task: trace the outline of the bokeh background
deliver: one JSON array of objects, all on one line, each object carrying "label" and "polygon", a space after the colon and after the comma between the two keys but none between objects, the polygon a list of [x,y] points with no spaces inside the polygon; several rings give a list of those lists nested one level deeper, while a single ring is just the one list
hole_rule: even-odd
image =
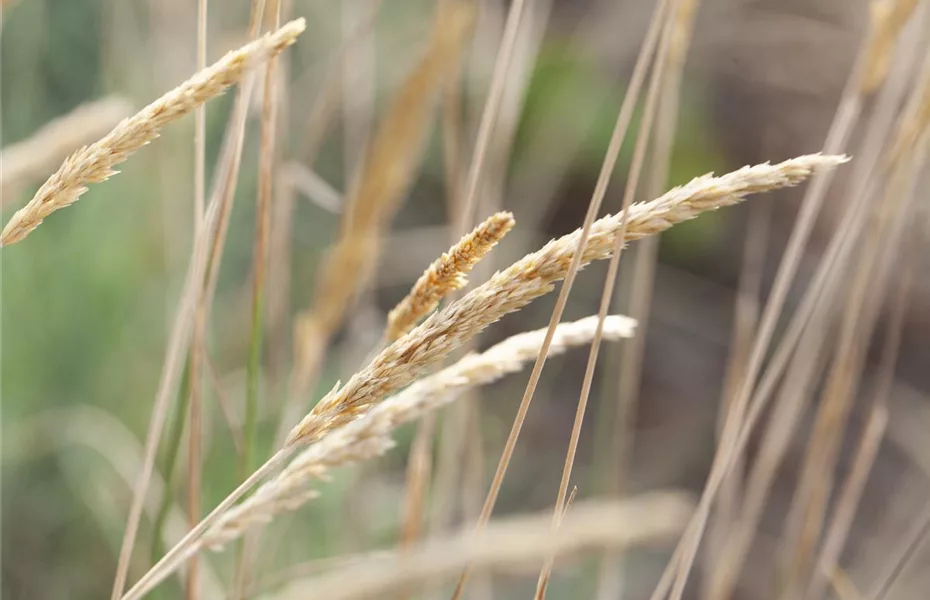
[{"label": "bokeh background", "polygon": [[[8,598],[100,598],[109,592],[130,495],[192,239],[193,119],[188,116],[122,165],[120,175],[92,188],[76,205],[55,215],[24,242],[2,250],[2,594]],[[299,179],[310,169],[341,194],[350,184],[371,131],[386,104],[427,43],[434,4],[431,0],[384,1],[367,36],[342,60],[339,49],[372,11],[373,0],[291,0],[289,14],[307,17],[308,30],[286,55],[277,192],[290,190],[290,235],[273,230],[275,294],[269,301],[260,448],[269,453],[291,351],[290,318],[310,303],[322,254],[339,233],[339,208],[307,196]],[[581,224],[652,6],[647,0],[530,0],[478,211],[481,218],[500,207],[514,212],[518,227],[477,270],[472,282]],[[819,150],[867,24],[866,0],[702,0],[685,69],[670,185],[698,175]],[[743,249],[748,235],[766,235],[762,293],[766,294],[802,194],[794,189],[701,217],[662,235],[627,491],[674,487],[700,491],[712,457]],[[21,0],[3,3],[0,42],[2,142],[4,149],[82,104],[114,95],[136,110],[195,72],[196,4],[194,0]],[[923,262],[911,303],[892,402],[892,420],[843,561],[852,577],[874,578],[884,552],[912,526],[928,499],[930,355],[930,278]],[[207,402],[204,507],[214,506],[236,484],[236,458],[218,400],[241,412],[249,337],[250,291],[258,148],[258,109],[249,118],[240,179],[209,336],[212,373]],[[398,432],[399,447],[379,462],[339,471],[318,499],[273,527],[258,569],[270,587],[286,568],[309,560],[384,546],[396,538],[402,503],[404,467],[413,427]],[[332,341],[314,398],[355,372],[379,339],[385,316],[429,262],[447,247],[450,234],[440,131],[436,125],[417,181],[390,227],[377,273]],[[496,514],[545,509],[553,503],[587,355],[582,349],[549,361],[504,487]],[[526,372],[480,391],[476,453],[462,463],[453,525],[467,518],[481,501],[526,381]],[[463,63],[463,156],[469,157],[501,34],[507,1],[483,0],[477,32]],[[617,346],[605,349],[575,471],[580,497],[602,494],[611,400],[616,393]],[[772,584],[771,556],[805,440],[800,434],[780,478],[740,588],[739,598],[767,598]],[[316,160],[308,165],[301,153],[311,111],[333,69],[342,69],[342,95]],[[209,61],[245,41],[248,1],[210,3]],[[516,332],[545,326],[555,298],[547,296],[492,328],[478,341],[481,348]],[[575,285],[565,319],[596,314],[606,263],[586,268]],[[658,551],[632,553],[627,574],[630,597],[648,597],[668,554]],[[550,598],[584,598],[593,593],[592,563],[574,561],[557,570]],[[207,180],[211,177],[233,95],[229,92],[207,106]],[[32,180],[1,188],[3,221],[30,198],[55,165]],[[802,265],[801,280],[809,276],[843,199],[833,195]],[[611,213],[619,207],[633,136],[629,137],[604,206]],[[529,578],[494,577],[496,597],[527,595]],[[152,524],[144,518],[134,576],[148,564]],[[894,598],[924,598],[917,576],[903,580]],[[625,308],[631,269],[622,266],[617,311]],[[229,581],[228,556],[209,558],[220,581]],[[160,590],[164,598],[182,594],[176,580]],[[930,565],[929,549],[912,569]],[[856,413],[851,431],[859,431],[864,418]]]}]

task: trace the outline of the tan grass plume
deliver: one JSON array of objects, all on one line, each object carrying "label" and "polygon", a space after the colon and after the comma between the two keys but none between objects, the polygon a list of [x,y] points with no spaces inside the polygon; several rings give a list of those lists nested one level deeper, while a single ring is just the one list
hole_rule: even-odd
[{"label": "tan grass plume", "polygon": [[466,274],[511,230],[515,223],[512,214],[508,212],[500,212],[493,215],[480,224],[429,266],[417,281],[408,295],[389,313],[386,336],[390,340],[396,340],[406,333],[422,318],[436,308],[443,297],[452,292],[462,288],[467,284]]},{"label": "tan grass plume", "polygon": [[[506,314],[518,310],[536,298],[552,291],[556,282],[564,278],[579,240],[580,230],[576,230],[518,261],[440,312],[435,313],[415,329],[385,349],[365,368],[354,375],[346,385],[327,394],[289,434],[286,445],[304,444],[314,441],[327,431],[355,419],[384,397],[411,383],[429,366]],[[692,219],[702,212],[737,203],[747,195],[795,185],[808,178],[815,169],[833,167],[846,161],[847,157],[813,154],[791,159],[775,165],[763,164],[743,168],[719,177],[704,175],[670,191],[654,201],[631,205],[625,241],[634,240],[663,231],[678,223]],[[623,212],[601,218],[593,224],[582,255],[582,263],[608,258],[623,221]]]},{"label": "tan grass plume", "polygon": [[73,203],[86,191],[89,184],[102,182],[116,173],[115,166],[122,162],[131,154],[158,137],[160,130],[169,123],[187,114],[240,80],[249,69],[275,56],[292,44],[305,29],[305,22],[302,18],[290,22],[279,29],[230,53],[211,66],[201,71],[133,116],[124,120],[102,139],[75,152],[62,165],[43,185],[28,204],[13,216],[0,235],[0,247],[20,241],[35,229],[50,214]]},{"label": "tan grass plume", "polygon": [[[317,494],[307,487],[313,482],[322,479],[330,469],[370,459],[382,455],[393,446],[392,431],[401,424],[413,421],[453,401],[467,389],[491,383],[522,368],[526,362],[536,358],[546,333],[544,329],[513,336],[482,353],[468,355],[453,365],[422,379],[374,408],[363,417],[333,431],[301,452],[279,475],[262,486],[246,501],[226,513],[203,537],[202,545],[216,548],[238,537],[252,525],[269,521],[279,513],[295,509]],[[559,324],[549,352],[554,355],[563,353],[569,348],[590,342],[596,330],[598,317],[589,317],[575,322]],[[631,337],[635,331],[635,320],[621,316],[608,316],[604,325],[604,338],[610,340]]]}]

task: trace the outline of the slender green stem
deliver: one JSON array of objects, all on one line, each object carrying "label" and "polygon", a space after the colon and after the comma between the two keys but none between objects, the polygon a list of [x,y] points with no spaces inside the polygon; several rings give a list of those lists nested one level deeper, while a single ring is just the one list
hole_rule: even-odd
[{"label": "slender green stem", "polygon": [[246,390],[245,409],[243,429],[243,447],[240,459],[240,480],[245,478],[252,470],[257,424],[258,403],[261,362],[261,351],[263,340],[263,327],[262,310],[264,290],[258,289],[253,302],[249,355],[246,373]]}]

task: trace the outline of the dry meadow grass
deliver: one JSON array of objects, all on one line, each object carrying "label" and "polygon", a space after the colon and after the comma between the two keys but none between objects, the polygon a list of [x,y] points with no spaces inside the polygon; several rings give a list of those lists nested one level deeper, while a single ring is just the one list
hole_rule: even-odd
[{"label": "dry meadow grass", "polygon": [[[57,337],[58,317],[43,318],[38,297],[57,256],[71,255],[70,268],[154,242],[169,278],[132,280],[172,305],[165,335],[107,349],[107,370],[133,372],[133,393],[106,403],[78,385],[62,397],[66,410],[15,409],[12,424],[4,424],[4,469],[22,469],[73,444],[94,447],[122,476],[118,493],[88,466],[64,466],[111,542],[85,589],[124,600],[152,597],[220,598],[571,598],[734,599],[909,598],[925,577],[927,511],[906,511],[903,537],[862,508],[869,502],[913,501],[926,477],[926,440],[905,435],[907,420],[926,418],[926,387],[908,405],[899,400],[899,365],[928,344],[907,345],[909,323],[919,339],[927,249],[926,158],[930,117],[930,5],[918,0],[877,0],[849,5],[865,22],[824,138],[793,157],[773,156],[716,176],[675,162],[699,103],[687,77],[694,44],[726,1],[594,2],[583,19],[553,0],[391,2],[347,0],[344,4],[250,0],[248,9],[201,1],[150,5],[151,48],[184,53],[195,74],[137,112],[121,92],[86,103],[2,147],[4,291],[13,289],[13,309],[4,306],[4,354],[29,347],[29,322]],[[711,263],[734,264],[734,304],[670,293],[659,238],[675,240],[684,265],[708,237],[724,239]],[[598,69],[590,99],[574,90],[578,67],[616,40],[599,32],[625,9],[645,26],[617,91],[610,68]],[[41,584],[3,534],[11,597],[70,588],[69,555],[43,565],[53,581]],[[582,197],[559,183],[581,153],[563,122],[580,123],[591,111],[610,115],[596,121],[595,171],[585,165]],[[681,331],[710,330],[727,357],[713,374],[667,335],[669,296]],[[579,55],[556,88],[574,99],[537,116],[547,42]],[[3,2],[4,52],[15,52],[17,19],[38,24],[55,2]],[[649,444],[649,419],[689,420],[699,413],[700,452],[685,437]],[[743,246],[697,227],[748,204]],[[69,307],[82,343],[94,348],[102,331],[79,300]],[[115,203],[138,204],[149,197],[162,208],[162,226],[122,216]],[[134,2],[114,9],[110,44],[140,25]],[[650,370],[682,401],[657,418],[657,393],[644,394]],[[887,491],[882,451],[894,446],[912,463]],[[54,376],[47,366],[15,364],[20,383]],[[781,220],[768,196],[791,194],[800,199]],[[523,218],[537,226],[554,213],[559,236],[520,228]],[[675,477],[663,460],[685,456],[686,477]],[[778,123],[758,123],[759,138],[779,139]],[[596,89],[611,89],[605,111],[592,104]],[[136,193],[143,170],[162,183]],[[513,182],[528,181],[539,197],[521,197]],[[699,275],[678,275],[672,289],[686,290]],[[732,321],[700,323],[708,309]],[[102,195],[125,177],[118,199]],[[160,354],[160,371],[139,366]],[[695,401],[709,389],[716,406]],[[420,422],[414,441],[404,426]]]}]

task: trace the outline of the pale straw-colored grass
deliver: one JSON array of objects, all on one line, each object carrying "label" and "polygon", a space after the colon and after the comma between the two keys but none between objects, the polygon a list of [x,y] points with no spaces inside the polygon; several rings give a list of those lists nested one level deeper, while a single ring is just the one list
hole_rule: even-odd
[{"label": "pale straw-colored grass", "polygon": [[[748,443],[751,433],[759,422],[801,337],[816,340],[811,324],[823,296],[829,298],[838,274],[842,273],[855,239],[863,226],[872,174],[883,150],[883,141],[903,99],[916,48],[912,42],[909,58],[898,61],[877,96],[868,127],[865,134],[847,195],[849,207],[828,246],[813,278],[763,373],[762,367],[788,295],[790,285],[799,268],[803,251],[832,180],[833,173],[828,170],[813,177],[806,193],[760,320],[746,370],[720,436],[720,443],[698,508],[689,527],[652,598],[656,600],[667,595],[673,574],[678,573],[672,598],[680,598],[700,542],[709,512],[725,476],[730,472]],[[861,56],[849,79],[823,148],[843,150],[861,112],[863,97],[860,91],[862,63]],[[759,459],[753,467],[739,521],[731,532],[727,544],[742,543],[738,539],[755,536],[755,528],[746,520],[759,518],[768,493],[769,475],[776,466],[772,461]],[[711,579],[729,579],[732,586],[747,552],[733,552],[734,561],[721,560]],[[788,376],[789,385],[800,384],[793,376]],[[801,363],[806,370],[814,365]]]},{"label": "pale straw-colored grass", "polygon": [[461,289],[467,284],[467,274],[513,227],[515,222],[511,213],[501,212],[491,216],[466,235],[427,268],[408,294],[389,312],[386,336],[389,340],[396,340],[406,333],[422,318],[433,311],[444,297],[453,291]]},{"label": "pale straw-colored grass", "polygon": [[386,557],[373,557],[307,580],[293,582],[284,592],[272,597],[278,600],[313,596],[333,600],[349,600],[390,597],[419,583],[452,575],[468,563],[478,570],[501,571],[532,565],[547,555],[567,556],[597,549],[619,549],[642,545],[651,547],[663,543],[679,533],[691,509],[690,500],[679,492],[653,492],[621,501],[591,501],[575,503],[560,529],[552,532],[550,525],[551,514],[526,515],[495,521],[482,531],[472,531],[430,541],[408,552]]},{"label": "pale straw-colored grass", "polygon": [[[202,543],[207,546],[218,547],[240,536],[251,524],[267,522],[280,512],[293,510],[317,494],[308,488],[308,484],[323,478],[330,469],[371,459],[384,453],[394,445],[390,434],[401,424],[413,421],[453,401],[468,389],[488,384],[519,370],[538,353],[546,330],[540,330],[513,336],[482,353],[468,355],[456,363],[432,375],[419,380],[408,388],[374,408],[363,417],[333,431],[301,452],[276,478],[265,484],[245,502],[226,513],[204,537]],[[571,347],[590,342],[599,319],[590,317],[576,322],[562,324],[557,330],[550,353],[561,354]],[[623,316],[610,316],[605,322],[604,337],[609,340],[633,337],[636,322]]]},{"label": "pale straw-colored grass", "polygon": [[[189,346],[196,308],[202,294],[212,297],[212,286],[208,283],[205,290],[204,282],[211,257],[219,258],[223,253],[210,253],[221,233],[223,213],[234,191],[236,174],[241,156],[246,101],[231,116],[231,127],[219,167],[218,181],[205,212],[203,226],[195,237],[187,272],[165,353],[165,358],[146,436],[144,461],[130,506],[110,600],[117,600],[121,597],[128,575],[129,566],[142,512],[142,502],[154,468],[155,456],[167,415],[171,397],[176,391],[185,352]],[[303,19],[292,22],[275,33],[244,47],[249,48],[261,42],[289,45],[304,28]],[[260,470],[253,476],[256,480],[262,475]],[[201,81],[202,73],[191,81]],[[252,9],[259,8],[257,0]]]},{"label": "pale straw-colored grass", "polygon": [[[622,213],[627,216],[638,187],[645,163],[648,146],[657,110],[672,37],[677,24],[678,2],[673,1],[666,17],[662,36],[657,50],[644,104],[640,127],[637,137],[622,199]],[[553,527],[558,528],[562,517],[580,437],[600,350],[600,335],[595,334],[591,345],[580,391],[553,512]],[[610,309],[624,246],[627,223],[624,218],[611,250],[607,274],[603,283],[598,314],[602,320]],[[535,600],[544,600],[554,562],[551,558],[545,561],[538,578]]]},{"label": "pale straw-colored grass", "polygon": [[[411,383],[428,367],[505,315],[518,310],[536,298],[552,291],[556,282],[564,278],[576,250],[581,231],[576,230],[518,261],[440,312],[434,314],[418,327],[384,350],[366,367],[354,375],[346,385],[328,393],[290,433],[286,442],[288,446],[311,443],[331,429],[355,419],[384,397]],[[622,213],[607,216],[594,223],[580,257],[583,264],[608,258],[623,221],[627,220],[627,242],[663,231],[678,223],[695,218],[702,212],[738,203],[747,195],[795,185],[807,178],[817,168],[831,168],[846,161],[845,156],[804,155],[772,166],[767,163],[743,168],[719,177],[708,174],[670,191],[656,200],[631,206],[628,218]]]},{"label": "pale straw-colored grass", "polygon": [[[312,481],[320,479],[328,469],[380,455],[392,446],[391,431],[399,425],[418,418],[453,400],[468,388],[489,383],[519,369],[538,352],[544,332],[532,332],[515,336],[479,355],[469,355],[454,365],[420,381],[370,412],[367,416],[334,431],[306,449],[283,470],[237,508],[231,505],[261,478],[274,471],[291,453],[287,449],[280,451],[228,497],[147,573],[123,598],[139,598],[173,572],[185,560],[207,546],[219,546],[241,535],[253,524],[267,521],[280,512],[293,509],[315,495],[306,488]],[[590,318],[561,328],[558,351],[589,341],[595,324]],[[632,335],[636,325],[629,318],[611,317],[608,334],[611,339]]]},{"label": "pale straw-colored grass", "polygon": [[[561,319],[577,274],[582,265],[583,249],[587,243],[604,198],[626,134],[647,69],[658,40],[662,22],[669,0],[659,0],[655,5],[654,11],[617,116],[605,156],[574,247],[573,257],[567,266],[562,287],[557,297],[550,317],[548,334],[550,338]],[[490,519],[525,420],[534,396],[547,358],[548,340],[543,345],[531,372],[487,493],[476,522],[478,528],[483,527]],[[467,567],[461,575],[452,597],[453,600],[461,600],[468,577]]]},{"label": "pale straw-colored grass", "polygon": [[88,185],[104,181],[116,173],[115,167],[131,154],[157,138],[162,128],[192,111],[240,80],[252,68],[265,62],[294,43],[305,28],[305,20],[297,19],[251,43],[231,52],[208,68],[201,71],[130,118],[123,121],[102,139],[73,153],[36,193],[32,200],[12,217],[0,235],[0,247],[23,240],[50,214],[75,202],[87,189]]}]

